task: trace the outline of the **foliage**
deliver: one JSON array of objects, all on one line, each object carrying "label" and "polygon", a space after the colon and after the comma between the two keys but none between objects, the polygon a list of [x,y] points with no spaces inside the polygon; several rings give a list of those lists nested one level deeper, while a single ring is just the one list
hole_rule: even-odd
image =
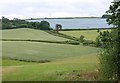
[{"label": "foliage", "polygon": [[[101,47],[100,35],[99,34],[97,38],[96,36],[95,46],[97,47]],[[97,32],[99,33],[101,31],[98,30]]]},{"label": "foliage", "polygon": [[79,41],[75,41],[71,40],[73,41],[70,40],[66,43],[68,44],[79,45],[81,43]]},{"label": "foliage", "polygon": [[10,20],[4,17],[2,17],[2,25],[3,29],[11,29],[12,27],[10,23]]},{"label": "foliage", "polygon": [[82,34],[80,37],[80,41],[83,42],[84,40],[84,36]]},{"label": "foliage", "polygon": [[94,41],[90,40],[84,40],[83,43],[83,45],[94,45],[96,43]]},{"label": "foliage", "polygon": [[27,22],[26,20],[22,20],[17,18],[12,19],[14,20],[9,20],[8,18],[2,17],[2,29],[9,29],[22,28],[32,28],[44,30],[50,30],[51,28],[50,29],[50,25],[47,21],[35,22]]},{"label": "foliage", "polygon": [[[120,6],[120,1],[118,2],[113,3],[115,4],[110,5],[108,12],[107,10],[106,13],[111,15],[112,16],[108,17],[107,22],[108,20],[108,24],[118,25],[118,19],[119,21],[118,16],[119,14],[117,10],[118,6]],[[119,11],[120,11],[120,10],[119,9]]]},{"label": "foliage", "polygon": [[43,30],[50,30],[50,24],[46,21],[41,21],[41,23],[39,25],[40,29]]},{"label": "foliage", "polygon": [[100,68],[100,77],[101,75],[100,79],[105,80],[120,80],[120,59],[119,61],[120,55],[120,49],[119,51],[120,47],[120,25],[119,27],[120,23],[120,15],[118,10],[117,12],[118,6],[120,6],[120,1],[115,3],[114,3],[111,5],[110,6],[108,11],[106,12],[112,16],[108,17],[107,22],[108,20],[108,24],[113,24],[115,27],[115,29],[112,29],[109,33],[109,31],[100,32],[99,39],[100,43],[101,41],[102,48],[100,52],[99,52]]},{"label": "foliage", "polygon": [[117,74],[116,70],[117,72],[117,67],[115,63],[116,57],[116,49],[115,48],[116,44],[115,46],[116,41],[115,43],[116,37],[118,35],[114,34],[114,31],[108,32],[109,31],[104,31],[102,34],[100,31],[100,40],[102,47],[101,45],[102,48],[100,52],[99,53],[100,67],[101,69],[100,70],[101,74],[100,77],[101,75],[100,79],[107,80],[114,80],[117,78],[116,74]]}]

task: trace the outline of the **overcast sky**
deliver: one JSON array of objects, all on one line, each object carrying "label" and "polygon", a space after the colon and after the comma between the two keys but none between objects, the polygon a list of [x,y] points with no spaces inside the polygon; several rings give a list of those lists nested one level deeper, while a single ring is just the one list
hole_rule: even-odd
[{"label": "overcast sky", "polygon": [[102,16],[109,7],[111,3],[114,0],[1,0],[0,3],[0,16],[4,16],[10,19],[15,18],[39,18],[43,17],[41,18],[48,17],[83,17],[87,16],[85,17],[92,16]]}]

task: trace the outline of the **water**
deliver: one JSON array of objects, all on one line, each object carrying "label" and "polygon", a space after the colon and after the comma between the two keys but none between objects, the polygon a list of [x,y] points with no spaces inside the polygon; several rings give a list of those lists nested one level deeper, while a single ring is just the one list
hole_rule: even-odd
[{"label": "water", "polygon": [[29,20],[27,21],[37,22],[41,22],[42,20],[47,21],[49,22],[51,27],[54,28],[55,28],[55,24],[61,24],[63,29],[82,29],[97,28],[108,28],[112,27],[108,25],[106,21],[106,19],[100,18],[82,18],[78,19],[48,19],[34,20]]}]

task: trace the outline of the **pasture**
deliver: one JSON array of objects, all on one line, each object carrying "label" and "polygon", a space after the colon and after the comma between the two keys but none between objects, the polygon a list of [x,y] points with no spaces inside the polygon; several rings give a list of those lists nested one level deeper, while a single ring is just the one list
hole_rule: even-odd
[{"label": "pasture", "polygon": [[28,40],[26,39],[37,40],[44,40],[55,41],[53,40],[60,41],[64,41],[69,40],[61,37],[58,37],[50,34],[46,32],[41,30],[32,29],[24,28],[20,28],[22,29],[18,29],[6,30],[2,30],[2,38],[5,39],[23,39]]},{"label": "pasture", "polygon": [[[92,47],[88,46],[79,45],[61,44],[52,43],[38,42],[20,41],[0,41],[1,42],[2,42],[2,59],[3,57],[2,64],[2,69],[3,67],[2,74],[3,72],[3,77],[2,77],[4,81],[54,81],[59,81],[59,80],[63,81],[67,81],[72,80],[70,81],[81,80],[96,80],[98,72],[97,69],[99,62],[97,56],[97,55],[99,48]],[[27,39],[48,40],[53,41],[51,40],[58,41],[64,41],[68,40],[68,39],[56,36],[53,35],[40,30],[28,29],[14,29],[12,30],[3,30],[3,39]]]},{"label": "pasture", "polygon": [[[80,38],[81,34],[82,35],[86,38],[84,39],[91,40],[95,41],[96,37],[100,34],[96,31],[98,30],[75,30],[73,31],[60,31],[60,33],[61,33],[75,37]],[[103,31],[107,31],[105,30],[99,30],[103,32]]]},{"label": "pasture", "polygon": [[[97,52],[97,49],[93,47],[84,46],[80,45],[75,46],[75,45],[58,44],[44,43],[38,42],[40,43],[32,42],[14,42],[4,41],[2,44],[3,48],[2,53],[3,51],[3,58],[8,58],[21,60],[36,61],[43,61],[47,60],[49,61],[59,59],[70,57],[72,57],[84,55],[95,53]],[[89,51],[86,51],[87,50]]]}]

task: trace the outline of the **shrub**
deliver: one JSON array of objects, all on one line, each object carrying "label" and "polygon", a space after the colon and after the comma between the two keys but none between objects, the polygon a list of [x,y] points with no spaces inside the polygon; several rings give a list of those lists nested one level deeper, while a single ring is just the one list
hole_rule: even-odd
[{"label": "shrub", "polygon": [[71,40],[67,42],[68,44],[79,45],[81,43],[78,41],[71,41]]},{"label": "shrub", "polygon": [[88,45],[95,44],[95,42],[91,40],[84,40],[83,43],[83,45]]},{"label": "shrub", "polygon": [[80,41],[83,42],[84,40],[84,36],[82,34],[80,37]]}]

